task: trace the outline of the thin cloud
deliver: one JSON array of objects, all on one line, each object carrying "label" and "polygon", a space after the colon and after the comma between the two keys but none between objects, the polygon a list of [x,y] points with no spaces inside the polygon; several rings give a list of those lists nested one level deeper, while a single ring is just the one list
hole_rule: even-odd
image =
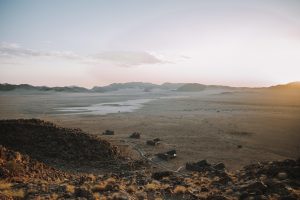
[{"label": "thin cloud", "polygon": [[42,51],[25,48],[17,44],[11,43],[0,43],[0,58],[19,58],[46,57],[53,57],[53,59],[58,58],[75,60],[83,63],[95,65],[100,64],[105,64],[109,63],[111,65],[121,67],[130,67],[148,64],[157,64],[167,62],[162,60],[156,56],[150,53],[142,51],[106,51],[92,55],[85,56],[76,54],[76,53],[69,51]]},{"label": "thin cloud", "polygon": [[78,58],[80,57],[74,53],[70,51],[41,51],[25,48],[24,48],[17,44],[13,43],[1,43],[0,46],[0,56],[3,57],[48,57],[58,57],[71,59]]},{"label": "thin cloud", "polygon": [[97,60],[104,60],[110,62],[111,62],[117,65],[126,67],[142,65],[147,64],[157,64],[165,62],[163,61],[151,54],[147,52],[139,51],[141,52],[125,51],[112,51],[108,52],[104,52],[97,54],[91,57]]}]

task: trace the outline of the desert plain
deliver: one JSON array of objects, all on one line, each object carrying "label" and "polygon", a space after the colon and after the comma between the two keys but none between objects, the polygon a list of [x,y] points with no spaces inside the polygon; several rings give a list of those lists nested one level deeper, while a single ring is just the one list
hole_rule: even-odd
[{"label": "desert plain", "polygon": [[[154,90],[145,92],[137,89],[131,89],[102,93],[76,93],[54,92],[31,92],[13,91],[0,93],[0,119],[37,118],[53,122],[63,127],[78,128],[89,133],[99,135],[121,148],[126,156],[140,156],[136,150],[150,158],[155,162],[154,169],[160,170],[164,169],[177,170],[188,162],[206,159],[210,162],[216,163],[221,162],[225,164],[228,170],[237,170],[246,165],[263,161],[283,160],[288,158],[297,159],[300,155],[300,91],[273,91],[261,89],[241,89],[236,90],[216,89],[210,89],[198,92],[185,92]],[[168,161],[156,160],[155,154],[173,149],[177,150],[177,158]],[[161,143],[156,146],[148,146],[145,141],[160,137]],[[141,133],[141,139],[132,139],[128,137],[134,132]],[[115,131],[115,135],[101,135],[106,129]]]}]

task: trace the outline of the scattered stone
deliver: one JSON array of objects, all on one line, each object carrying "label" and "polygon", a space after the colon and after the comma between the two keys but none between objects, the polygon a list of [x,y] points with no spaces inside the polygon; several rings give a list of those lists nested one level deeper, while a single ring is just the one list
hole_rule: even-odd
[{"label": "scattered stone", "polygon": [[177,157],[176,150],[171,150],[165,153],[162,153],[156,154],[158,157],[164,160],[168,160],[173,159]]},{"label": "scattered stone", "polygon": [[191,163],[191,162],[186,163],[186,169],[192,171],[196,171],[201,172],[208,169],[211,169],[211,164],[208,163],[207,160],[202,160],[200,161],[195,163]]},{"label": "scattered stone", "polygon": [[136,132],[132,133],[129,137],[135,139],[140,139],[141,135],[140,133]]},{"label": "scattered stone", "polygon": [[225,164],[223,163],[219,163],[213,166],[213,168],[217,170],[222,170],[220,171],[225,170]]},{"label": "scattered stone", "polygon": [[252,183],[250,183],[247,185],[242,186],[241,189],[242,191],[246,191],[248,193],[254,194],[258,195],[265,194],[265,193],[267,189],[267,185],[266,185],[260,181],[256,181]]},{"label": "scattered stone", "polygon": [[146,144],[148,145],[155,146],[161,143],[158,141],[151,140],[147,140]]},{"label": "scattered stone", "polygon": [[127,195],[125,193],[119,192],[118,193],[114,193],[112,197],[112,200],[128,200],[129,199]]},{"label": "scattered stone", "polygon": [[169,171],[162,171],[160,172],[156,172],[152,174],[152,178],[157,179],[155,180],[160,180],[165,177],[169,177],[169,176],[173,175],[173,173]]},{"label": "scattered stone", "polygon": [[207,187],[203,186],[201,188],[201,192],[209,192],[209,189]]},{"label": "scattered stone", "polygon": [[226,200],[229,199],[221,195],[209,195],[207,198],[207,200]]},{"label": "scattered stone", "polygon": [[104,130],[106,131],[101,134],[105,135],[114,135],[114,131],[110,130]]},{"label": "scattered stone", "polygon": [[75,188],[75,195],[78,197],[84,197],[89,199],[93,198],[93,193],[90,191],[85,187],[79,187]]},{"label": "scattered stone", "polygon": [[287,178],[287,173],[283,172],[279,172],[278,175],[277,175],[280,180],[283,180]]}]

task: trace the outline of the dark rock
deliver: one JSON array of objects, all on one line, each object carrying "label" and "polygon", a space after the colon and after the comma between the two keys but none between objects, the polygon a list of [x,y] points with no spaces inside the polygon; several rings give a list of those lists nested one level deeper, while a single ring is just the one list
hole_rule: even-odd
[{"label": "dark rock", "polygon": [[225,170],[225,164],[223,163],[219,163],[213,166],[213,168],[217,170]]},{"label": "dark rock", "polygon": [[294,197],[290,195],[284,195],[286,196],[282,196],[278,199],[281,200],[298,200],[298,198],[296,197]]},{"label": "dark rock", "polygon": [[207,198],[207,200],[227,200],[227,198],[221,195],[209,195]]},{"label": "dark rock", "polygon": [[107,131],[103,132],[103,135],[114,135],[114,131],[110,130],[105,130]]},{"label": "dark rock", "polygon": [[132,133],[129,137],[135,139],[140,139],[141,135],[140,133],[136,132]]},{"label": "dark rock", "polygon": [[194,163],[186,163],[186,169],[192,171],[197,171],[199,172],[204,171],[208,169],[211,169],[211,164],[208,163],[207,160],[201,160],[201,161]]},{"label": "dark rock", "polygon": [[283,180],[287,178],[287,173],[283,172],[279,172],[277,176],[280,180]]},{"label": "dark rock", "polygon": [[265,194],[265,191],[266,193],[268,187],[266,186],[268,185],[266,185],[260,181],[256,181],[254,182],[242,187],[241,190],[244,191],[245,191],[252,194]]},{"label": "dark rock", "polygon": [[152,174],[152,178],[153,178],[157,180],[159,180],[165,177],[168,177],[172,175],[173,173],[169,171],[164,171],[160,172],[156,172]]},{"label": "dark rock", "polygon": [[247,199],[248,196],[249,198],[249,193],[246,191],[244,191],[240,194],[239,199],[242,200]]},{"label": "dark rock", "polygon": [[75,189],[75,196],[80,197],[84,197],[88,199],[92,199],[93,197],[93,193],[86,188],[84,187],[78,187],[76,188]]},{"label": "dark rock", "polygon": [[213,181],[212,184],[213,185],[218,187],[222,186],[226,186],[228,183],[232,181],[231,177],[227,174],[225,172],[217,175],[219,176],[218,180]]},{"label": "dark rock", "polygon": [[156,154],[158,157],[164,160],[168,160],[173,159],[177,157],[176,150],[171,150],[165,153],[162,153]]},{"label": "dark rock", "polygon": [[269,193],[276,193],[282,196],[288,195],[290,193],[289,191],[286,187],[284,183],[271,180],[267,180],[269,181],[266,181],[266,184],[268,188],[267,188]]},{"label": "dark rock", "polygon": [[149,140],[145,143],[148,145],[155,146],[161,143],[159,141]]},{"label": "dark rock", "polygon": [[201,192],[209,192],[209,189],[207,187],[203,186],[201,188]]}]

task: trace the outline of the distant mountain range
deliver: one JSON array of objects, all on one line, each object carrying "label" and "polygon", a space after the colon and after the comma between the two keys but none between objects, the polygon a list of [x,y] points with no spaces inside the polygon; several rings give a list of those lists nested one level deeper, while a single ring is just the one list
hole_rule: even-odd
[{"label": "distant mountain range", "polygon": [[11,91],[15,90],[40,91],[48,91],[65,92],[89,92],[89,89],[88,89],[81,87],[74,86],[64,87],[56,87],[38,86],[34,86],[27,84],[13,85],[15,84],[0,84],[0,91]]},{"label": "distant mountain range", "polygon": [[[21,84],[17,85],[13,84],[0,84],[0,91],[36,91],[45,92],[49,91],[58,92],[73,92],[77,93],[82,92],[101,92],[99,93],[115,91],[123,89],[140,89],[148,92],[154,89],[170,90],[182,92],[196,92],[201,91],[207,89],[254,89],[247,87],[235,87],[216,85],[207,85],[196,83],[164,83],[160,85],[151,83],[139,82],[129,82],[127,83],[115,83],[105,86],[96,86],[91,89],[89,89],[82,87],[74,86],[56,87],[38,86],[34,86],[27,84]],[[259,89],[282,90],[300,90],[300,82],[293,82],[288,84],[278,85],[268,87],[254,88]]]},{"label": "distant mountain range", "polygon": [[287,84],[277,85],[269,87],[269,89],[276,90],[283,90],[281,89],[288,90],[293,90],[297,89],[295,90],[300,90],[300,81],[298,82],[292,82]]}]

